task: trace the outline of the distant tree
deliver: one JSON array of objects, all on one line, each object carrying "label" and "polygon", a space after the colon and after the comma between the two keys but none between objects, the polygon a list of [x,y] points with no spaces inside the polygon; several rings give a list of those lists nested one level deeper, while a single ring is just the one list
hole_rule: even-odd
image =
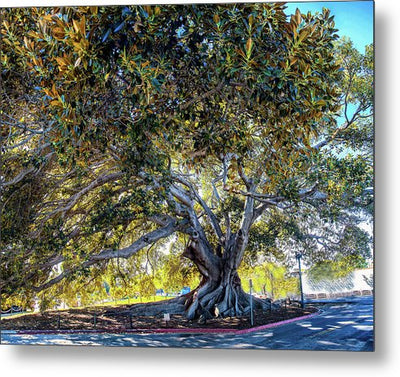
[{"label": "distant tree", "polygon": [[253,292],[261,293],[267,296],[273,300],[275,300],[288,297],[288,296],[298,294],[299,290],[298,282],[298,278],[290,276],[289,271],[283,266],[270,262],[265,262],[254,267],[242,265],[239,270],[241,276],[243,280],[243,288],[247,291],[249,291],[249,280],[252,279],[253,288]]},{"label": "distant tree", "polygon": [[199,275],[196,266],[189,260],[183,257],[182,256],[182,251],[185,247],[186,243],[183,237],[179,237],[172,242],[171,241],[171,246],[168,254],[163,259],[162,263],[159,267],[158,272],[160,287],[164,289],[168,293],[175,293],[180,292],[183,287],[188,286],[192,289],[196,288],[199,283]]},{"label": "distant tree", "polygon": [[[190,318],[197,317],[199,305],[210,310],[217,304],[221,315],[241,315],[247,310],[249,297],[242,288],[238,270],[246,254],[252,230],[258,223],[280,216],[306,227],[309,215],[316,221],[342,224],[372,205],[372,59],[371,47],[362,55],[357,53],[348,41],[337,44],[333,18],[327,9],[317,15],[296,13],[288,18],[281,3],[251,4],[29,8],[1,9],[2,58],[1,85],[1,286],[2,298],[46,290],[63,281],[68,284],[77,279],[88,282],[114,260],[126,259],[127,263],[159,242],[171,239],[174,234],[184,235],[188,241],[181,253],[199,270],[201,281],[191,294],[158,305],[145,307],[146,312],[165,310],[185,313]],[[277,246],[295,244],[300,238],[281,237],[272,231]],[[257,306],[269,307],[269,301],[255,300]]]}]

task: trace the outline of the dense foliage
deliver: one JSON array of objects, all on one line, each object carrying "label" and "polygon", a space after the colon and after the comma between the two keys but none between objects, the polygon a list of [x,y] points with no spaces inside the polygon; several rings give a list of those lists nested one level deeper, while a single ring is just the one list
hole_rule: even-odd
[{"label": "dense foliage", "polygon": [[[140,253],[162,255],[166,245],[157,243],[176,234],[185,241],[180,251],[198,268],[204,280],[215,280],[224,272],[230,282],[238,280],[236,272],[244,257],[247,264],[261,256],[288,263],[299,248],[310,261],[361,255],[368,258],[370,239],[356,226],[372,209],[373,164],[372,147],[373,49],[368,46],[364,55],[356,51],[349,40],[338,41],[333,18],[326,9],[319,15],[297,13],[288,18],[281,3],[261,4],[191,5],[2,9],[1,104],[1,288],[3,297],[28,296],[65,279],[64,287],[80,279],[87,281],[110,271],[114,273],[135,263],[131,257],[137,253],[136,271],[141,272]],[[178,265],[173,253],[164,268],[172,269]],[[137,281],[147,281],[148,270]],[[131,267],[129,279],[136,280]],[[354,242],[354,234],[364,242]]]}]

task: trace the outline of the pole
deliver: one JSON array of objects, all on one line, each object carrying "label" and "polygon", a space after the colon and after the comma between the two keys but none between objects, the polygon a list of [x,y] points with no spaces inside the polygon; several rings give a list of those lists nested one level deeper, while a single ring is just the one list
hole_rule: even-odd
[{"label": "pole", "polygon": [[252,279],[249,279],[250,291],[250,314],[251,326],[253,326],[254,319],[253,318],[253,304],[252,287]]},{"label": "pole", "polygon": [[302,282],[301,262],[302,253],[298,253],[297,252],[296,257],[298,261],[299,275],[300,292],[301,294],[301,308],[304,309],[304,298]]}]

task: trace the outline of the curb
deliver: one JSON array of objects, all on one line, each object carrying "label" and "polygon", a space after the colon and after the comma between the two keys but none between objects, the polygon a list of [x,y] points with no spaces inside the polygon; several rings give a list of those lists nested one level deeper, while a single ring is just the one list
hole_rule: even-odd
[{"label": "curb", "polygon": [[104,333],[108,334],[137,333],[177,334],[182,333],[191,334],[189,333],[206,334],[224,334],[241,335],[276,327],[298,321],[307,319],[318,315],[323,311],[319,310],[315,312],[304,316],[292,318],[287,320],[268,324],[246,329],[238,330],[234,330],[221,328],[217,329],[201,328],[177,328],[135,329],[128,329],[100,330],[93,329],[91,330],[3,330],[3,332],[7,331],[11,331],[15,334],[19,335],[54,334],[99,334]]}]

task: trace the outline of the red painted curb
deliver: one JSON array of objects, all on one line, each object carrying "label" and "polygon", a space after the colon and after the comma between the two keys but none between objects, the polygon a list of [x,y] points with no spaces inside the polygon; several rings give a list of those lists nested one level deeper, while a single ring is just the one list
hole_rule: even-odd
[{"label": "red painted curb", "polygon": [[186,333],[217,334],[226,333],[236,335],[240,335],[263,330],[310,318],[320,314],[320,309],[316,312],[303,316],[294,318],[247,329],[237,330],[226,329],[222,328],[218,329],[200,328],[184,328],[180,329],[176,328],[140,329],[126,329],[104,330],[98,330],[94,329],[90,330],[17,330],[16,333],[21,335],[25,334],[29,334],[33,335],[38,334],[76,334],[81,333],[85,334],[108,333],[112,334],[125,333]]},{"label": "red painted curb", "polygon": [[259,331],[270,328],[273,328],[282,325],[287,324],[298,321],[310,318],[320,314],[320,311],[316,311],[318,312],[313,313],[300,317],[298,317],[278,322],[259,326],[257,327],[246,329],[240,330],[236,330],[235,334],[244,334],[252,332]]}]

